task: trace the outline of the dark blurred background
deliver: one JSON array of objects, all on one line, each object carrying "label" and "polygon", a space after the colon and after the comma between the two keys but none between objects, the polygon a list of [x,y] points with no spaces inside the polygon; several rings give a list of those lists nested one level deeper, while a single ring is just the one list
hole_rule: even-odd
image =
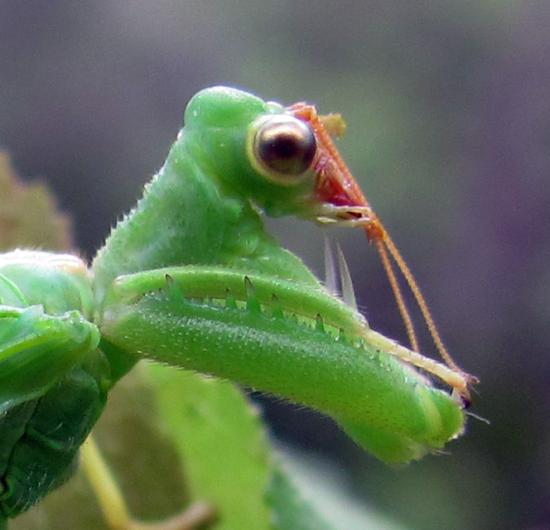
[{"label": "dark blurred background", "polygon": [[[159,168],[180,126],[186,101],[200,88],[220,83],[245,88],[263,97],[289,103],[306,99],[325,112],[340,111],[348,121],[348,134],[339,145],[367,195],[409,261],[432,306],[446,341],[463,367],[482,378],[472,411],[490,420],[490,426],[471,418],[466,437],[448,446],[452,456],[431,457],[402,469],[387,468],[359,450],[328,421],[296,408],[270,404],[265,407],[275,435],[321,458],[331,459],[353,491],[354,498],[412,529],[550,528],[550,310],[550,3],[541,1],[418,2],[391,0],[345,2],[323,1],[162,1],[54,0],[47,2],[0,1],[0,146],[8,150],[20,175],[46,180],[57,195],[62,209],[73,214],[80,251],[90,258],[118,216],[132,206],[149,176]],[[374,250],[368,247],[360,231],[334,231],[349,259],[359,300],[374,328],[405,341],[402,325]],[[322,234],[320,228],[291,220],[269,222],[283,241],[322,276]]]}]

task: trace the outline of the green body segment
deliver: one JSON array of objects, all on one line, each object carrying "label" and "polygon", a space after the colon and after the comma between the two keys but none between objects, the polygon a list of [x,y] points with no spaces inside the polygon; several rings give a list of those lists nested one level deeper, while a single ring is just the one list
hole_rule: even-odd
[{"label": "green body segment", "polygon": [[72,474],[79,448],[101,413],[111,384],[109,362],[97,348],[100,337],[97,327],[85,319],[84,314],[91,314],[93,301],[90,278],[83,263],[77,258],[40,252],[17,251],[0,256],[0,305],[0,316],[0,519],[14,517],[28,508],[66,480]]},{"label": "green body segment", "polygon": [[69,476],[77,449],[102,410],[109,387],[142,357],[223,377],[310,406],[332,416],[361,445],[388,462],[405,462],[439,448],[463,431],[464,415],[459,404],[408,366],[368,343],[368,327],[361,316],[325,290],[301,260],[280,246],[264,229],[258,209],[274,215],[306,216],[311,204],[313,177],[309,175],[290,186],[266,179],[251,160],[250,139],[253,123],[267,115],[286,113],[283,107],[240,91],[220,87],[199,92],[190,102],[185,112],[185,124],[160,171],[150,182],[137,206],[116,226],[93,262],[90,273],[78,258],[35,252],[14,252],[0,257],[0,521],[19,513]]}]

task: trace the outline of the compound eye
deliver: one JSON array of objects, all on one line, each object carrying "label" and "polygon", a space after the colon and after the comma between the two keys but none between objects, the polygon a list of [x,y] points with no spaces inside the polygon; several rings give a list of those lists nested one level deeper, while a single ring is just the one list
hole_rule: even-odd
[{"label": "compound eye", "polygon": [[316,151],[316,141],[314,133],[306,123],[292,116],[280,115],[264,117],[258,125],[253,142],[253,155],[263,170],[266,177],[279,183],[291,185],[300,182],[302,177],[309,169],[313,161]]}]

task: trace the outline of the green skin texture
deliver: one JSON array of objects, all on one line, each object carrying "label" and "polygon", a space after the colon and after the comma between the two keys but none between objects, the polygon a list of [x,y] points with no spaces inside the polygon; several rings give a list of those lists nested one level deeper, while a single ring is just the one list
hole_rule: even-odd
[{"label": "green skin texture", "polygon": [[[100,414],[110,387],[140,359],[145,358],[225,378],[311,407],[332,416],[357,443],[387,463],[404,463],[440,448],[463,432],[464,412],[448,393],[433,387],[426,379],[385,351],[379,351],[359,337],[366,324],[362,316],[328,292],[297,257],[281,247],[264,229],[258,209],[272,216],[291,215],[307,218],[312,206],[313,175],[290,187],[270,181],[253,166],[247,146],[252,122],[262,115],[285,113],[284,108],[235,89],[219,87],[199,91],[186,106],[184,126],[159,173],[151,180],[136,207],[116,226],[94,260],[89,275],[56,265],[48,253],[35,253],[18,260],[8,253],[0,265],[0,371],[0,518],[15,517],[69,477],[77,450]],[[38,468],[43,480],[25,478]],[[52,429],[62,423],[61,435]]]}]

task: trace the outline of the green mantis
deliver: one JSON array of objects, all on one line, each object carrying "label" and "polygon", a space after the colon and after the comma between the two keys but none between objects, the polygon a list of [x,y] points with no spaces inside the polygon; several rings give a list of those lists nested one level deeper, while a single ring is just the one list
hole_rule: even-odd
[{"label": "green mantis", "polygon": [[[79,449],[103,409],[109,389],[142,357],[232,380],[314,408],[333,417],[356,442],[385,462],[406,462],[440,448],[463,432],[469,383],[474,380],[455,365],[443,347],[425,303],[395,246],[361,193],[329,138],[341,125],[337,117],[318,117],[313,107],[301,103],[287,108],[231,88],[216,87],[198,92],[186,107],[184,125],[161,170],[150,182],[137,206],[115,227],[90,267],[74,256],[20,250],[0,255],[0,520],[19,515],[71,475]],[[291,215],[323,223],[362,227],[380,252],[412,340],[410,350],[371,330],[357,310],[329,292],[296,256],[281,247],[263,228],[259,210],[273,216]],[[421,356],[387,253],[395,260],[413,290],[447,366]],[[434,386],[415,366],[452,386],[452,395]],[[343,273],[343,291],[351,291],[348,277]]]}]

